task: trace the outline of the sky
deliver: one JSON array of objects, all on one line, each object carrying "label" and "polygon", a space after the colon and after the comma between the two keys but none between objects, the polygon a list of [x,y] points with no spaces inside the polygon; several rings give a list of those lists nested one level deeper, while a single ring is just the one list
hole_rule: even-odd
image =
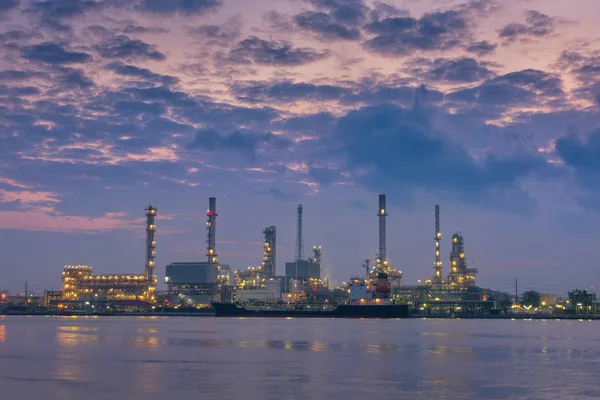
[{"label": "sky", "polygon": [[386,193],[388,200],[388,259],[410,285],[434,275],[434,205],[441,205],[443,273],[447,275],[451,234],[462,231],[469,265],[479,269],[478,285],[513,292],[516,278],[520,288],[556,293],[600,284],[597,244],[600,233],[600,8],[596,0],[458,0],[0,0],[0,289],[22,291],[26,280],[34,291],[59,287],[63,264],[90,264],[96,273],[143,273],[144,264],[144,206],[157,205],[157,275],[162,283],[166,263],[204,260],[206,241],[205,217],[209,197],[217,197],[217,249],[220,260],[236,270],[261,263],[263,229],[274,224],[277,229],[277,271],[294,258],[296,206],[303,203],[305,254],[315,245],[323,246],[322,275],[335,283],[362,272],[362,260],[377,254],[377,194]]}]

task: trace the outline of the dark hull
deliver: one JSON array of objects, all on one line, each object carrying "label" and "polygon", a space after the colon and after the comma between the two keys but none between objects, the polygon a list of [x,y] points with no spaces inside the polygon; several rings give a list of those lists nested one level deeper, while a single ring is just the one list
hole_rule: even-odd
[{"label": "dark hull", "polygon": [[232,303],[212,303],[215,312],[215,316],[220,317],[292,317],[315,318],[408,318],[410,315],[408,305],[341,305],[332,310],[322,311],[315,311],[291,309],[272,309],[250,310]]}]

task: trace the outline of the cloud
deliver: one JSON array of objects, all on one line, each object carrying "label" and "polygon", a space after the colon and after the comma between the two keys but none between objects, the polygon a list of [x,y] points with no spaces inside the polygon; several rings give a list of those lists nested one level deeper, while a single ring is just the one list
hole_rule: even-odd
[{"label": "cloud", "polygon": [[536,106],[554,103],[561,104],[565,99],[565,94],[560,76],[539,70],[528,69],[498,76],[487,80],[478,86],[470,88],[457,90],[446,95],[446,100],[452,102],[462,102],[476,104],[486,107],[496,107],[502,109],[518,106]]},{"label": "cloud", "polygon": [[347,26],[335,21],[329,14],[321,12],[308,11],[294,16],[294,21],[299,28],[315,33],[317,38],[321,40],[327,41],[339,39],[348,40],[357,40],[361,37],[360,32],[357,28]]},{"label": "cloud", "polygon": [[19,182],[13,179],[7,178],[0,176],[0,184],[2,184],[6,185],[23,189],[29,189],[32,187],[29,185],[27,185]]},{"label": "cloud", "polygon": [[87,216],[71,215],[66,214],[56,211],[54,207],[49,207],[31,207],[21,210],[0,210],[0,229],[11,229],[29,231],[62,232],[79,233],[96,233],[123,230],[138,230],[144,225],[144,218],[129,219],[125,213],[106,213],[101,216],[92,218]]},{"label": "cloud", "polygon": [[462,83],[469,83],[482,81],[495,75],[493,71],[489,70],[484,63],[479,63],[476,59],[465,57],[455,59],[447,59],[439,58],[434,60],[432,67],[426,74],[427,78],[434,81],[438,81]]},{"label": "cloud", "polygon": [[170,30],[164,28],[158,27],[147,27],[136,25],[128,25],[123,29],[123,33],[128,34],[135,34],[158,33],[168,33],[169,31]]},{"label": "cloud", "polygon": [[32,2],[27,12],[36,13],[39,15],[41,24],[47,28],[61,32],[71,32],[71,27],[65,24],[66,20],[85,14],[89,11],[102,7],[104,3],[91,0],[44,0],[40,1]]},{"label": "cloud", "polygon": [[562,70],[566,70],[572,74],[579,86],[572,91],[579,99],[586,99],[600,105],[600,53],[596,51],[581,52],[568,50],[564,50],[561,54],[554,66]]},{"label": "cloud", "polygon": [[132,39],[125,35],[120,35],[105,40],[93,47],[103,58],[116,59],[145,59],[159,61],[165,60],[165,55],[156,50],[156,45],[150,45],[138,39]]},{"label": "cloud", "polygon": [[225,135],[219,133],[214,129],[202,129],[197,132],[192,143],[187,147],[190,149],[201,149],[207,151],[230,151],[239,152],[247,156],[249,159],[254,160],[256,156],[256,151],[263,146],[268,146],[277,150],[282,150],[288,147],[290,143],[287,139],[280,137],[269,132],[263,133],[240,129]]},{"label": "cloud", "polygon": [[35,71],[27,70],[5,70],[0,72],[0,81],[24,81],[39,78],[48,78],[49,76],[47,73]]},{"label": "cloud", "polygon": [[519,212],[529,212],[535,208],[535,203],[521,188],[519,182],[527,176],[548,169],[547,163],[542,158],[521,154],[506,158],[498,158],[490,155],[481,159],[475,159],[462,147],[445,139],[431,127],[430,117],[419,108],[407,109],[386,105],[353,110],[339,119],[335,128],[333,138],[337,144],[337,151],[346,156],[346,167],[355,177],[358,182],[374,190],[393,190],[398,197],[410,196],[419,190],[446,197],[452,197],[461,201],[484,207],[487,205]]},{"label": "cloud", "polygon": [[92,57],[88,53],[67,51],[64,47],[56,43],[50,42],[45,42],[37,45],[27,46],[22,48],[21,51],[23,58],[35,62],[41,62],[51,64],[67,64],[86,63],[91,61]]},{"label": "cloud", "polygon": [[24,205],[35,203],[58,203],[59,201],[57,193],[38,191],[37,192],[31,191],[12,191],[0,189],[0,203],[9,203],[18,202]]},{"label": "cloud", "polygon": [[334,21],[344,24],[353,25],[358,25],[363,23],[369,9],[362,0],[304,0],[319,9],[327,11]]},{"label": "cloud", "polygon": [[[413,104],[415,97],[415,87],[409,86],[395,86],[395,83],[382,81],[374,82],[351,82],[344,86],[303,82],[277,81],[261,81],[257,82],[249,81],[247,82],[236,82],[231,85],[231,90],[238,99],[252,103],[270,102],[289,103],[298,101],[321,102],[335,101],[347,106],[361,104],[397,103],[405,105]],[[428,101],[438,102],[442,101],[443,93],[431,90],[429,94]]]},{"label": "cloud", "polygon": [[209,44],[227,45],[238,38],[240,35],[241,20],[234,18],[221,25],[203,25],[195,27],[188,27],[187,31],[191,34],[206,41]]},{"label": "cloud", "polygon": [[149,82],[153,84],[173,85],[179,82],[178,78],[171,76],[163,75],[155,73],[147,69],[125,64],[121,62],[114,62],[106,65],[106,69],[110,70],[121,76],[135,78],[139,78],[143,82]]},{"label": "cloud", "polygon": [[368,50],[384,55],[398,56],[409,55],[417,51],[424,51],[445,50],[457,47],[470,38],[468,17],[466,13],[453,10],[427,13],[418,19],[411,17],[389,17],[381,20],[377,20],[365,25],[365,30],[376,36],[364,42],[363,46]]},{"label": "cloud", "polygon": [[4,33],[0,34],[0,43],[16,42],[21,41],[25,41],[34,38],[44,38],[39,32],[35,31],[28,32],[21,30],[12,30]]},{"label": "cloud", "polygon": [[466,48],[466,50],[471,53],[478,54],[476,55],[482,56],[490,54],[494,52],[498,45],[497,44],[493,44],[487,41],[479,41],[469,44]]},{"label": "cloud", "polygon": [[506,40],[508,43],[513,42],[522,37],[532,37],[539,38],[554,35],[559,25],[566,23],[563,19],[546,15],[537,11],[530,10],[526,12],[526,24],[515,23],[511,23],[503,27],[499,32],[499,37]]},{"label": "cloud", "polygon": [[237,97],[245,101],[256,102],[271,100],[282,102],[293,102],[301,100],[307,101],[314,100],[322,101],[331,100],[338,100],[345,94],[350,94],[351,90],[337,86],[329,85],[320,85],[309,83],[277,82],[278,83],[258,82],[250,82],[246,83],[238,83],[233,85],[232,88]]},{"label": "cloud", "polygon": [[557,139],[555,145],[557,154],[564,160],[566,164],[578,170],[596,171],[600,172],[600,128],[582,140],[573,135]]},{"label": "cloud", "polygon": [[11,10],[16,8],[19,6],[20,2],[19,0],[4,0],[0,2],[0,13],[3,12]]},{"label": "cloud", "polygon": [[582,195],[576,196],[577,201],[584,209],[600,211],[600,204],[597,199],[600,194],[600,129],[597,129],[583,139],[578,138],[573,134],[557,139],[555,143],[555,149],[556,153],[564,163],[574,171],[576,179],[580,186]]},{"label": "cloud", "polygon": [[159,14],[177,14],[185,16],[186,15],[200,15],[215,11],[222,5],[222,0],[170,0],[166,1],[162,0],[142,0],[142,1],[139,7],[142,11]]},{"label": "cloud", "polygon": [[233,63],[244,64],[249,64],[253,63],[262,65],[287,66],[298,66],[322,60],[329,56],[329,52],[322,52],[309,48],[294,48],[291,43],[283,41],[269,40],[261,39],[255,36],[250,37],[238,43],[229,53],[227,60]]}]

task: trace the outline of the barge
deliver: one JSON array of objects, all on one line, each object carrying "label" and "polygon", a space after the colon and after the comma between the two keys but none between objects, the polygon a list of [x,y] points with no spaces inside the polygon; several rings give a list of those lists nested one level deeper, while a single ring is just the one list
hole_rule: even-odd
[{"label": "barge", "polygon": [[325,308],[308,308],[266,307],[248,308],[232,303],[213,302],[212,305],[214,309],[216,317],[292,317],[315,318],[379,318],[383,319],[400,318],[410,318],[410,311],[408,305],[400,304],[366,305],[338,305],[337,307]]}]

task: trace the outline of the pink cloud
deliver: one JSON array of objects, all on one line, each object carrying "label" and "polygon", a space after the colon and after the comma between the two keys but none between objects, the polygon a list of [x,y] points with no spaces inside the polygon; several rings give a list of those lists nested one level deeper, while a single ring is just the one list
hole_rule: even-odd
[{"label": "pink cloud", "polygon": [[41,192],[27,191],[11,191],[0,189],[0,203],[5,203],[20,202],[21,204],[44,203],[59,203],[58,195],[56,193],[40,191]]},{"label": "pink cloud", "polygon": [[[132,153],[118,154],[113,145],[98,141],[96,142],[81,142],[57,147],[53,145],[53,140],[49,139],[34,147],[33,151],[29,154],[21,152],[19,154],[23,159],[72,164],[103,165],[117,165],[129,162],[176,162],[179,160],[174,147],[169,147],[165,146],[148,148],[142,153]],[[88,152],[85,157],[72,157],[64,155],[65,152],[83,150]]]},{"label": "pink cloud", "polygon": [[0,211],[0,229],[15,229],[29,231],[56,231],[76,233],[97,233],[118,230],[139,230],[143,229],[145,219],[141,218],[129,219],[125,213],[107,213],[100,217],[71,216],[58,213],[51,207],[32,207],[24,210],[18,210]]},{"label": "pink cloud", "polygon": [[0,183],[6,184],[7,185],[24,189],[28,189],[32,187],[24,184],[22,184],[12,179],[1,177],[0,178]]}]

